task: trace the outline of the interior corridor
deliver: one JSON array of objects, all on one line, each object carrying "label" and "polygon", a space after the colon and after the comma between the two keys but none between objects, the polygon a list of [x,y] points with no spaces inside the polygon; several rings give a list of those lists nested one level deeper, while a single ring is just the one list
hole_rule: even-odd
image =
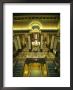
[{"label": "interior corridor", "polygon": [[60,14],[58,13],[14,13],[13,16],[13,77],[59,77],[60,75]]}]

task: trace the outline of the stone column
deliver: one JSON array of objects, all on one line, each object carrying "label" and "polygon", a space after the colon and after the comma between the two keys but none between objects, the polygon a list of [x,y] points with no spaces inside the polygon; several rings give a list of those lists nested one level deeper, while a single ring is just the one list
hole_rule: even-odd
[{"label": "stone column", "polygon": [[50,49],[53,49],[54,38],[54,34],[51,39],[51,42]]},{"label": "stone column", "polygon": [[50,42],[49,38],[49,34],[47,39],[48,47]]},{"label": "stone column", "polygon": [[31,44],[30,35],[28,35],[28,48],[31,49]]},{"label": "stone column", "polygon": [[43,49],[43,35],[41,35],[41,49]]},{"label": "stone column", "polygon": [[25,43],[25,39],[23,34],[22,36],[22,45],[23,47]]},{"label": "stone column", "polygon": [[54,50],[56,50],[57,46],[57,39],[55,39],[54,44]]},{"label": "stone column", "polygon": [[18,51],[18,46],[17,39],[15,37],[13,41],[14,43],[15,51]]},{"label": "stone column", "polygon": [[22,49],[20,40],[19,36],[17,36],[17,40],[19,49]]}]

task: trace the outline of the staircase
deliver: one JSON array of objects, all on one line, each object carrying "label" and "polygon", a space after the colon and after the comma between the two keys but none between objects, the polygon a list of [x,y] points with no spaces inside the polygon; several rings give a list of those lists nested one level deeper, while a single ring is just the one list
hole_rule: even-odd
[{"label": "staircase", "polygon": [[14,67],[13,70],[13,77],[22,77],[23,75],[23,65],[24,64],[20,63],[17,62]]},{"label": "staircase", "polygon": [[51,77],[58,77],[58,73],[55,69],[55,64],[53,63],[49,63],[48,66],[48,76]]}]

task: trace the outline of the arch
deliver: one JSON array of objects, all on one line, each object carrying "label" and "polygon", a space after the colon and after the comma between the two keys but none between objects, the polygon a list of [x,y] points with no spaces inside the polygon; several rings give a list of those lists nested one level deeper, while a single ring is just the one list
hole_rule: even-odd
[{"label": "arch", "polygon": [[37,26],[41,28],[40,29],[42,28],[42,24],[38,21],[37,20],[33,20],[29,25],[29,29],[32,29],[33,26]]}]

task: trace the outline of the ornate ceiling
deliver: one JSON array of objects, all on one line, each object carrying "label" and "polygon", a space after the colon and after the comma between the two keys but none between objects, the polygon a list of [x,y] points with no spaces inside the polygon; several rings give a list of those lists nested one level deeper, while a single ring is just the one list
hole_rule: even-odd
[{"label": "ornate ceiling", "polygon": [[14,13],[13,16],[13,30],[31,30],[32,28],[32,26],[37,25],[39,25],[40,29],[43,30],[59,30],[60,28],[60,14],[58,13]]}]

